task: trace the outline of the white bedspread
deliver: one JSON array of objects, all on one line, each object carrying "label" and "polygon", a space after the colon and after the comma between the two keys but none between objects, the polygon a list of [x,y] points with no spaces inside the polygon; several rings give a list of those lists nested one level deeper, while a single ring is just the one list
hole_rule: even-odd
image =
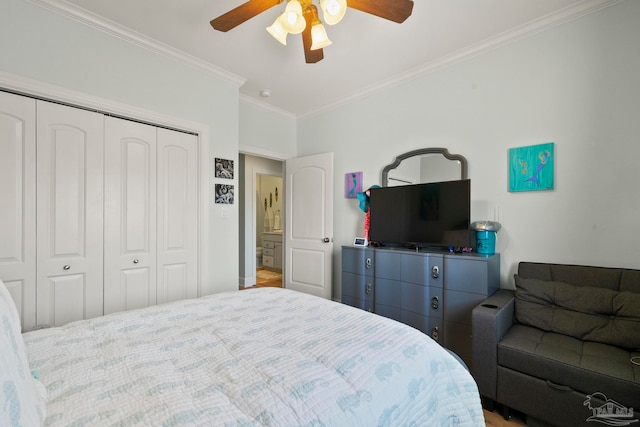
[{"label": "white bedspread", "polygon": [[309,426],[485,426],[476,384],[466,370],[450,355],[427,336],[403,324],[338,303],[284,289],[262,288],[213,295],[69,324],[65,326],[26,333],[24,337],[32,368],[37,370],[48,391],[46,425],[55,426]]}]

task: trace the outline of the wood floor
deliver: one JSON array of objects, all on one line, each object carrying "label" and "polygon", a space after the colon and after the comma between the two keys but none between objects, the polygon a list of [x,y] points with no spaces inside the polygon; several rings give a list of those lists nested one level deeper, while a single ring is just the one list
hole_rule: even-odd
[{"label": "wood floor", "polygon": [[485,419],[485,423],[487,427],[509,427],[524,426],[526,425],[519,416],[515,416],[509,420],[505,420],[501,413],[497,411],[491,412],[484,410],[483,411]]},{"label": "wood floor", "polygon": [[[485,423],[487,427],[509,427],[524,426],[526,425],[522,420],[517,417],[515,417],[507,421],[503,417],[499,411],[491,412],[484,410]],[[282,287],[282,274],[280,273],[264,269],[258,269],[256,273],[256,285],[253,287]],[[248,289],[241,286],[240,286],[240,289]]]},{"label": "wood floor", "polygon": [[[282,275],[281,273],[261,268],[256,271],[256,285],[252,287],[282,287]],[[247,289],[240,284],[239,290]]]}]

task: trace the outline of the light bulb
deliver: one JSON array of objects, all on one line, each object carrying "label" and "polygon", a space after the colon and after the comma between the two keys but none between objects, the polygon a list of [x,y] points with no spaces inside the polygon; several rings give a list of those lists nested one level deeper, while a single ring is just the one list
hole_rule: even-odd
[{"label": "light bulb", "polygon": [[293,34],[298,34],[302,32],[306,26],[306,22],[304,18],[302,13],[302,9],[301,5],[298,0],[289,0],[289,1],[283,14],[281,15],[280,20],[282,25],[287,32]]},{"label": "light bulb", "polygon": [[280,17],[278,17],[270,27],[267,27],[267,31],[278,41],[284,45],[286,45],[286,38],[288,34],[284,28],[281,23]]},{"label": "light bulb", "polygon": [[346,12],[347,8],[347,0],[320,0],[320,6],[323,11],[324,22],[329,25],[333,25],[339,22],[344,16]]},{"label": "light bulb", "polygon": [[332,44],[328,37],[325,29],[322,23],[318,23],[312,26],[311,32],[312,44],[309,50],[315,50],[323,48],[328,46]]}]

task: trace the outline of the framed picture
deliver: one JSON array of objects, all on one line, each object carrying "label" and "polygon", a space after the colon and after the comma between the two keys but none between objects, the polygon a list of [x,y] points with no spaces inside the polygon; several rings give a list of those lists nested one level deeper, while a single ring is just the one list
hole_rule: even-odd
[{"label": "framed picture", "polygon": [[234,161],[226,159],[219,158],[215,158],[215,178],[234,179]]},{"label": "framed picture", "polygon": [[363,172],[352,172],[345,174],[345,198],[357,198],[357,194],[362,191],[362,180]]},{"label": "framed picture", "polygon": [[234,204],[234,186],[225,184],[215,184],[215,204]]},{"label": "framed picture", "polygon": [[516,192],[529,191],[554,190],[554,165],[555,161],[554,144],[553,142],[543,144],[509,149],[509,192]]}]

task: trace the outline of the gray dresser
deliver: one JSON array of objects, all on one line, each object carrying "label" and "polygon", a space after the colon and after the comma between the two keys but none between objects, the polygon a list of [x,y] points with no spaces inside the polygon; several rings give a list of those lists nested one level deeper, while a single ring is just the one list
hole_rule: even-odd
[{"label": "gray dresser", "polygon": [[413,251],[404,249],[370,248],[342,246],[342,302],[408,324],[430,336],[444,346],[458,354],[468,366],[472,367],[471,334],[471,310],[500,287],[500,255],[454,254],[444,251]]}]

